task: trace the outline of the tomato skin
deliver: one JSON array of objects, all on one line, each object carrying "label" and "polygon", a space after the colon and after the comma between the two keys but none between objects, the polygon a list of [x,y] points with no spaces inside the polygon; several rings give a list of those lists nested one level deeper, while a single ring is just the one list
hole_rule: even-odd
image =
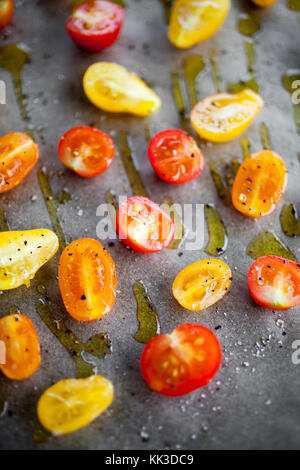
[{"label": "tomato skin", "polygon": [[272,255],[268,255],[256,259],[249,269],[248,278],[248,285],[250,293],[255,302],[261,306],[273,310],[285,310],[300,305],[300,265],[291,260]]},{"label": "tomato skin", "polygon": [[105,411],[112,402],[114,395],[113,384],[107,379],[98,375],[94,375],[84,379],[66,379],[58,382],[47,389],[39,399],[37,410],[38,417],[42,425],[49,431],[57,436],[74,432],[89,424]]},{"label": "tomato skin", "polygon": [[284,161],[279,155],[272,151],[264,150],[251,155],[243,161],[237,173],[233,184],[232,193],[232,201],[235,208],[244,215],[250,217],[263,217],[270,214],[275,210],[283,195],[286,189],[288,180],[288,171]]},{"label": "tomato skin", "polygon": [[231,285],[232,275],[230,268],[226,263],[218,259],[206,259],[190,264],[177,275],[173,283],[172,290],[174,296],[180,305],[189,310],[196,311],[204,310],[220,300],[228,291]]},{"label": "tomato skin", "polygon": [[58,154],[60,159],[67,167],[83,177],[93,177],[103,173],[108,169],[112,162],[114,157],[115,151],[114,143],[110,136],[99,130],[88,126],[79,126],[71,129],[64,134],[61,138],[58,145]]},{"label": "tomato skin", "polygon": [[150,141],[148,149],[148,156],[152,166],[160,178],[168,183],[175,184],[182,184],[191,181],[199,176],[203,172],[205,161],[203,154],[192,137],[185,131],[177,129],[170,129],[158,133]]},{"label": "tomato skin", "polygon": [[47,229],[37,229],[33,230],[0,232],[0,290],[8,290],[16,288],[24,284],[29,287],[31,278],[33,279],[37,271],[54,256],[58,249],[59,245],[58,239],[55,233]]},{"label": "tomato skin", "polygon": [[109,62],[99,62],[91,65],[87,70],[83,78],[83,85],[84,91],[88,99],[97,107],[105,111],[115,113],[128,113],[142,117],[155,113],[161,106],[161,101],[158,95],[150,88],[137,76],[133,73],[128,72],[124,67],[118,64]]},{"label": "tomato skin", "polygon": [[143,253],[152,253],[160,251],[167,247],[173,240],[175,233],[175,223],[168,213],[157,204],[148,198],[139,196],[135,196],[128,199],[121,204],[118,210],[116,218],[116,230],[121,240],[127,245],[137,251]]},{"label": "tomato skin", "polygon": [[14,314],[0,318],[0,340],[4,342],[6,351],[5,364],[0,364],[0,368],[7,377],[13,380],[23,380],[33,375],[38,368],[41,362],[39,340],[34,325],[26,315]]},{"label": "tomato skin", "polygon": [[61,294],[66,309],[71,316],[79,321],[93,321],[101,318],[110,312],[115,302],[117,285],[117,276],[114,261],[108,252],[99,241],[93,239],[85,238],[74,241],[66,247],[61,256],[59,264],[58,277]]},{"label": "tomato skin", "polygon": [[200,101],[193,109],[191,113],[191,123],[200,137],[212,142],[221,143],[230,141],[240,136],[249,126],[262,107],[264,102],[262,98],[256,93],[249,89],[246,89],[236,94],[226,93],[221,93],[210,96]]},{"label": "tomato skin", "polygon": [[[121,31],[125,16],[125,10],[120,6],[111,2],[100,0],[96,0],[86,2],[78,6],[73,10],[72,15],[66,20],[66,28],[69,35],[75,44],[86,51],[99,52],[113,45],[117,40]],[[97,20],[98,14],[100,19]]]},{"label": "tomato skin", "polygon": [[159,335],[152,339],[146,346],[143,351],[141,358],[141,369],[143,377],[150,388],[160,394],[172,397],[181,396],[207,385],[217,372],[221,364],[222,356],[220,344],[214,333],[204,326],[197,324],[191,324],[187,323],[179,326],[169,335]]},{"label": "tomato skin", "polygon": [[1,30],[7,26],[11,21],[13,16],[14,10],[14,1],[12,0],[0,0],[0,30]]},{"label": "tomato skin", "polygon": [[168,36],[171,43],[175,46],[182,49],[191,47],[200,42],[207,40],[215,34],[221,26],[225,20],[230,8],[231,0],[214,0],[214,2],[208,2],[205,0],[199,0],[196,2],[193,0],[176,0],[173,6],[171,13],[170,23]]},{"label": "tomato skin", "polygon": [[27,175],[35,165],[39,157],[39,146],[25,133],[14,132],[3,136],[0,139],[0,193],[3,193],[17,186]]},{"label": "tomato skin", "polygon": [[265,8],[272,6],[277,0],[252,0],[253,3],[258,6]]}]

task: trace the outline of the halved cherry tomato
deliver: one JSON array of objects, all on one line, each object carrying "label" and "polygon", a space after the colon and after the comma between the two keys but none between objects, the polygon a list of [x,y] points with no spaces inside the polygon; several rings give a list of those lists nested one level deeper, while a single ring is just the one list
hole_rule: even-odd
[{"label": "halved cherry tomato", "polygon": [[3,193],[15,187],[22,181],[35,165],[39,157],[39,150],[38,146],[27,134],[23,133],[15,132],[6,135],[0,138],[0,193]]},{"label": "halved cherry tomato", "polygon": [[115,152],[115,147],[113,141],[110,136],[99,130],[88,126],[78,126],[80,127],[75,127],[66,132],[61,138],[58,145],[58,153],[59,157],[64,164],[78,174],[84,177],[92,177],[100,174],[107,170],[113,160]]},{"label": "halved cherry tomato", "polygon": [[269,7],[274,4],[277,0],[252,0],[252,2],[258,6],[262,7],[264,8]]},{"label": "halved cherry tomato", "polygon": [[246,89],[236,94],[222,93],[210,96],[199,102],[193,109],[191,115],[191,121],[193,126],[199,135],[206,140],[214,142],[227,142],[241,135],[251,123],[263,105],[263,101],[261,97],[251,90]]},{"label": "halved cherry tomato", "polygon": [[4,342],[5,346],[5,364],[0,364],[0,368],[7,377],[14,380],[23,380],[33,375],[38,368],[41,362],[39,340],[34,325],[26,315],[14,314],[0,318],[0,340]]},{"label": "halved cherry tomato", "polygon": [[81,4],[74,9],[71,16],[67,20],[66,25],[67,31],[74,43],[85,50],[95,52],[99,52],[111,46],[118,38],[124,21],[125,13],[124,9],[120,6],[112,2],[101,0],[93,0]]},{"label": "halved cherry tomato", "polygon": [[52,258],[58,249],[59,243],[56,234],[50,230],[44,229],[37,229],[25,231],[14,231],[0,232],[0,290],[7,290],[16,288],[24,284],[29,287],[30,281],[35,275],[35,274],[46,262]]},{"label": "halved cherry tomato", "polygon": [[169,39],[177,48],[188,48],[200,42],[208,39],[216,33],[224,21],[229,11],[231,3],[230,0],[215,0],[211,1],[203,0],[176,0],[171,13],[169,32]]},{"label": "halved cherry tomato", "polygon": [[143,351],[141,358],[141,368],[143,377],[151,389],[161,394],[169,396],[180,396],[191,392],[199,388],[207,385],[217,372],[220,366],[222,357],[221,348],[218,339],[212,331],[205,327],[198,324],[191,324],[187,323],[179,326],[170,335],[159,335],[152,339],[146,346]]},{"label": "halved cherry tomato", "polygon": [[161,179],[169,183],[176,184],[180,184],[188,182],[199,176],[203,170],[205,162],[202,151],[198,147],[195,141],[189,134],[182,130],[176,129],[170,129],[158,133],[150,141],[148,149],[148,157],[154,169]]},{"label": "halved cherry tomato", "polygon": [[14,4],[13,0],[0,0],[0,30],[6,27],[11,21],[13,15],[14,9]]},{"label": "halved cherry tomato", "polygon": [[121,204],[118,210],[116,220],[116,226],[117,232],[121,240],[127,245],[139,252],[147,253],[151,253],[160,251],[167,247],[173,240],[175,232],[175,223],[168,213],[157,204],[148,198],[139,196],[135,196],[128,199]]},{"label": "halved cherry tomato", "polygon": [[262,217],[267,215],[274,211],[282,197],[286,189],[288,178],[288,171],[284,162],[280,156],[272,151],[264,150],[251,155],[246,158],[241,165],[236,175],[233,186],[232,193],[232,201],[235,208],[244,215],[251,217]]},{"label": "halved cherry tomato", "polygon": [[225,262],[215,259],[206,259],[194,263],[186,267],[178,274],[173,283],[173,294],[177,301],[185,308],[189,310],[197,311],[205,309],[209,307],[221,299],[228,291],[231,285],[232,275],[230,268]]},{"label": "halved cherry tomato", "polygon": [[300,305],[300,265],[288,259],[272,255],[268,255],[256,259],[250,268],[248,275],[248,282],[249,290],[255,302],[263,307],[274,310],[285,310]]},{"label": "halved cherry tomato", "polygon": [[112,383],[107,379],[98,375],[94,375],[84,379],[67,379],[60,381],[46,390],[40,398],[37,409],[38,417],[42,425],[49,431],[56,435],[61,435],[71,433],[80,429],[90,423],[106,410],[113,400],[114,392]]},{"label": "halved cherry tomato", "polygon": [[161,101],[157,94],[153,91],[140,79],[133,73],[129,73],[125,68],[118,64],[105,62],[100,62],[92,65],[87,69],[83,79],[83,85],[85,93],[89,100],[96,106],[108,112],[125,113],[129,113],[140,116],[147,116],[157,111],[161,106]]},{"label": "halved cherry tomato", "polygon": [[117,279],[114,261],[108,252],[99,241],[93,239],[85,238],[74,241],[66,247],[62,254],[60,259],[58,275],[61,294],[66,309],[71,316],[80,321],[93,321],[103,317],[110,312],[115,302],[117,285]]}]

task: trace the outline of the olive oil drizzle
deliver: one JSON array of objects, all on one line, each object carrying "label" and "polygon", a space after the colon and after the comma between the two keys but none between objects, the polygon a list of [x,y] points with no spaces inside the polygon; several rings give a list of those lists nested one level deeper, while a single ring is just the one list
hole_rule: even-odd
[{"label": "olive oil drizzle", "polygon": [[221,93],[221,83],[218,64],[216,57],[216,51],[214,50],[213,49],[210,53],[210,61],[212,74],[214,83],[217,93]]},{"label": "olive oil drizzle", "polygon": [[206,64],[202,56],[198,55],[187,56],[184,60],[183,64],[184,76],[191,109],[196,105],[199,100],[197,89],[197,79],[206,66]]},{"label": "olive oil drizzle", "polygon": [[246,137],[242,137],[244,138],[241,138],[240,142],[242,150],[243,156],[244,159],[251,155],[251,145],[250,140]]},{"label": "olive oil drizzle", "polygon": [[279,256],[290,259],[297,262],[297,258],[296,257],[289,248],[285,246],[283,242],[279,239],[275,233],[270,231],[262,231],[249,243],[246,251],[247,255],[254,259],[267,255],[274,255]]},{"label": "olive oil drizzle", "polygon": [[253,41],[248,41],[244,42],[245,49],[247,57],[248,71],[251,77],[247,80],[241,80],[237,82],[231,82],[227,84],[227,91],[231,93],[237,93],[247,88],[251,89],[255,92],[258,93],[260,89],[259,85],[255,78],[254,66],[255,62],[255,52],[254,45]]},{"label": "olive oil drizzle", "polygon": [[137,305],[137,310],[138,330],[134,336],[135,340],[140,343],[146,344],[153,338],[160,333],[160,322],[158,314],[156,309],[148,295],[145,287],[142,280],[136,281],[133,286],[133,293],[134,293]]},{"label": "olive oil drizzle", "polygon": [[286,236],[292,237],[296,237],[300,236],[300,220],[298,217],[297,211],[295,205],[292,203],[288,204],[285,204],[282,208],[280,215],[280,221],[282,230]]},{"label": "olive oil drizzle", "polygon": [[210,172],[216,188],[219,198],[221,199],[225,206],[230,206],[231,204],[231,194],[229,190],[224,183],[222,177],[218,164],[216,161],[210,161],[209,164]]},{"label": "olive oil drizzle", "polygon": [[3,414],[5,414],[5,410],[7,405],[7,401],[2,389],[2,385],[0,381],[0,420]]},{"label": "olive oil drizzle", "polygon": [[174,68],[171,73],[172,89],[174,101],[179,115],[181,128],[185,130],[186,132],[191,133],[191,130],[188,118],[187,117],[187,109],[184,98],[182,92],[179,72],[178,68]]},{"label": "olive oil drizzle", "polygon": [[287,5],[289,9],[296,12],[300,12],[300,0],[287,0]]},{"label": "olive oil drizzle", "polygon": [[259,16],[253,13],[244,13],[242,14],[241,14],[238,20],[238,29],[240,33],[241,34],[245,36],[252,36],[256,34],[261,28],[261,20]]},{"label": "olive oil drizzle", "polygon": [[[296,90],[296,88],[293,88],[293,83],[296,81],[300,80],[300,70],[295,70],[288,72],[283,76],[282,81],[284,88],[291,94],[293,94]],[[300,104],[294,104],[293,102],[294,119],[298,135],[299,133],[300,135]]]},{"label": "olive oil drizzle", "polygon": [[260,132],[262,144],[264,149],[267,150],[272,150],[272,146],[269,131],[267,125],[264,123],[262,123],[260,127]]},{"label": "olive oil drizzle", "polygon": [[10,72],[13,79],[16,97],[20,112],[23,120],[28,121],[29,119],[28,113],[27,111],[23,93],[22,80],[21,76],[24,65],[28,62],[29,56],[28,52],[24,50],[20,44],[10,44],[5,46],[0,49],[0,67],[4,68]]},{"label": "olive oil drizzle", "polygon": [[60,223],[54,198],[52,190],[50,184],[49,179],[47,175],[41,167],[38,171],[38,180],[42,193],[46,206],[48,212],[52,223],[53,228],[59,240],[60,251],[62,252],[67,245],[64,233]]},{"label": "olive oil drizzle", "polygon": [[2,208],[0,208],[0,231],[9,231],[10,229],[6,218],[6,214],[4,209]]},{"label": "olive oil drizzle", "polygon": [[164,20],[166,24],[169,24],[170,20],[171,13],[172,7],[172,3],[173,5],[174,0],[160,0],[158,1],[162,4],[164,11]]},{"label": "olive oil drizzle", "polygon": [[71,197],[70,193],[67,189],[63,189],[63,190],[59,192],[56,196],[56,200],[61,204],[65,204],[70,201]]},{"label": "olive oil drizzle", "polygon": [[124,130],[119,133],[119,146],[121,158],[131,187],[132,192],[134,196],[140,196],[149,197],[148,193],[144,184],[142,178],[133,161],[132,152],[131,148],[129,144],[128,135],[127,131]]},{"label": "olive oil drizzle", "polygon": [[172,242],[167,248],[170,249],[178,249],[179,246],[184,237],[185,233],[185,229],[180,216],[176,210],[177,209],[172,209],[173,204],[174,206],[174,202],[171,197],[168,197],[164,198],[161,204],[162,208],[168,212],[175,223],[175,234],[174,238]]},{"label": "olive oil drizzle", "polygon": [[107,334],[97,334],[93,336],[85,343],[81,342],[72,331],[67,328],[63,321],[55,321],[52,313],[46,304],[40,299],[35,304],[37,312],[43,321],[64,347],[74,360],[76,367],[76,376],[79,378],[84,378],[94,374],[94,368],[92,364],[88,362],[82,357],[82,353],[85,352],[90,354],[98,358],[102,358],[108,354],[111,354],[111,342]]},{"label": "olive oil drizzle", "polygon": [[205,207],[205,216],[207,224],[209,235],[209,240],[204,250],[208,254],[212,256],[219,256],[223,254],[226,250],[228,245],[228,234],[226,228],[222,219],[215,207],[207,204]]}]

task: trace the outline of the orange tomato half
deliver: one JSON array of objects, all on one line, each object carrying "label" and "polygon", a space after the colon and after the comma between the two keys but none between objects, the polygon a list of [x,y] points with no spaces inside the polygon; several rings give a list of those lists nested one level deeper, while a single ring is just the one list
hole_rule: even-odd
[{"label": "orange tomato half", "polygon": [[19,184],[33,168],[39,157],[39,149],[37,144],[25,133],[14,132],[6,135],[0,138],[0,193],[3,193],[13,188]]},{"label": "orange tomato half", "polygon": [[272,213],[280,201],[286,189],[288,178],[288,171],[285,163],[279,155],[272,151],[264,150],[251,155],[246,158],[241,165],[236,175],[233,186],[232,195],[232,201],[235,208],[244,215],[251,217],[262,217]]},{"label": "orange tomato half", "polygon": [[39,367],[41,361],[39,340],[34,325],[26,315],[14,314],[0,318],[0,339],[5,345],[5,364],[0,364],[0,368],[7,377],[14,380],[23,380],[33,375]]},{"label": "orange tomato half", "polygon": [[114,304],[116,296],[117,279],[114,261],[108,252],[99,241],[92,239],[87,238],[77,240],[68,245],[63,252],[60,259],[58,276],[60,289],[63,301],[67,311],[74,318],[80,321],[92,321],[101,318],[110,312]]}]

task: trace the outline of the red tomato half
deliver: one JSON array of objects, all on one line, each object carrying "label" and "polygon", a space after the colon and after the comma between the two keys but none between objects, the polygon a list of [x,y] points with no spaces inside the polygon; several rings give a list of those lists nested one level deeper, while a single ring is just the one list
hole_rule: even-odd
[{"label": "red tomato half", "polygon": [[13,15],[14,9],[14,4],[13,0],[0,0],[0,30],[6,27],[11,21]]},{"label": "red tomato half", "polygon": [[205,162],[202,151],[198,147],[195,141],[189,134],[182,130],[176,129],[169,129],[161,132],[155,135],[150,141],[148,149],[148,157],[154,169],[160,178],[169,183],[176,184],[180,184],[188,182],[199,176],[203,170]]},{"label": "red tomato half", "polygon": [[217,372],[220,366],[222,357],[221,348],[218,339],[212,331],[205,327],[198,324],[191,324],[187,323],[178,327],[169,335],[159,335],[152,339],[146,346],[141,357],[141,366],[142,374],[149,387],[161,394],[169,396],[180,396],[191,392],[199,388],[207,385]]},{"label": "red tomato half", "polygon": [[0,193],[3,193],[15,187],[25,178],[35,165],[39,157],[39,147],[26,133],[14,132],[0,137]]},{"label": "red tomato half", "polygon": [[173,240],[175,232],[175,223],[168,213],[162,209],[159,205],[145,197],[135,196],[128,199],[121,204],[117,213],[116,222],[116,228],[120,238],[125,244],[137,251],[145,253],[156,252],[160,251],[167,247]]},{"label": "red tomato half", "polygon": [[58,153],[59,157],[64,164],[78,174],[84,177],[92,177],[100,174],[107,170],[113,160],[115,152],[115,147],[112,139],[105,133],[97,129],[86,126],[78,126],[80,127],[75,127],[66,132],[61,138],[58,145]]},{"label": "red tomato half", "polygon": [[111,2],[102,0],[95,0],[81,4],[74,9],[71,16],[67,20],[66,25],[67,31],[74,43],[83,49],[94,52],[98,52],[111,46],[117,39],[120,33],[124,21],[125,13],[124,9],[120,6]]},{"label": "red tomato half", "polygon": [[257,304],[273,310],[287,310],[300,304],[300,265],[291,260],[271,255],[258,258],[251,266],[248,275],[248,284],[251,295]]}]

